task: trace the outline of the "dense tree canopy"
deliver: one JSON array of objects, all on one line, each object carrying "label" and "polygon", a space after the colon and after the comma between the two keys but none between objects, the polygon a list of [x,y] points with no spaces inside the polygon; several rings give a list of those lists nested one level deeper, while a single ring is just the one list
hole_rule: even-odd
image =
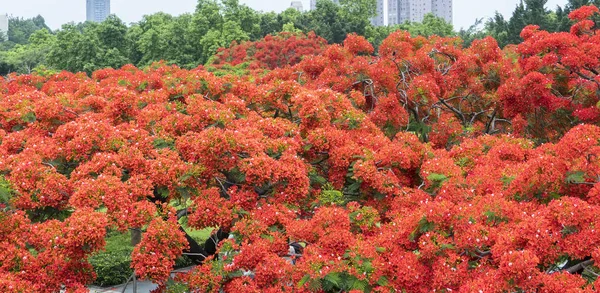
[{"label": "dense tree canopy", "polygon": [[506,20],[499,12],[487,22],[485,31],[490,35],[497,39],[498,43],[503,47],[509,44],[518,44],[523,40],[520,36],[521,30],[528,25],[536,25],[546,31],[553,32],[568,31],[571,26],[571,22],[568,16],[570,12],[586,5],[591,5],[600,6],[600,1],[594,0],[569,0],[564,8],[559,6],[552,12],[551,7],[547,7],[547,0],[524,0],[519,3],[513,12],[512,16]]},{"label": "dense tree canopy", "polygon": [[[600,39],[593,20],[599,12],[596,6],[585,6],[568,14],[575,23],[569,32],[552,33],[530,25],[521,32],[522,43],[502,50],[492,37],[476,40],[467,48],[458,37],[412,36],[406,31],[395,31],[382,41],[378,54],[364,37],[350,33],[342,43],[328,45],[315,35],[289,34],[235,45],[211,59],[220,70],[218,76],[201,67],[190,70],[156,62],[143,70],[130,65],[85,73],[12,74],[0,81],[0,248],[0,290],[4,292],[82,292],[95,276],[86,258],[104,247],[107,230],[141,229],[145,232],[131,255],[137,276],[160,283],[159,292],[176,283],[193,292],[585,292],[599,290],[600,226],[600,114],[599,105]],[[219,242],[216,250],[190,272],[167,282],[176,257],[193,246],[177,221],[179,216],[186,216],[188,225],[197,229],[212,228],[233,236]],[[110,35],[97,24],[63,29],[75,40],[69,49],[93,51],[89,64],[102,61],[101,54],[120,48],[106,38],[123,26],[114,21]],[[273,61],[263,50],[308,50],[306,58]],[[241,63],[250,62],[244,75],[226,73]],[[302,255],[290,254],[288,243],[302,243]],[[81,42],[89,37],[94,47]],[[129,39],[126,32],[113,36]],[[65,41],[59,32],[56,42]],[[81,31],[95,31],[84,37]]]},{"label": "dense tree canopy", "polygon": [[[67,24],[55,32],[54,38],[58,41],[45,43],[41,51],[39,46],[28,45],[30,33],[43,27],[35,27],[36,22],[43,24],[43,19],[39,18],[25,20],[11,19],[11,35],[19,35],[21,47],[14,47],[15,42],[0,42],[0,74],[4,75],[11,72],[28,73],[38,66],[42,69],[81,71],[91,74],[94,70],[107,67],[118,68],[125,64],[132,64],[143,67],[162,60],[189,69],[206,64],[219,48],[229,47],[232,42],[256,41],[268,35],[276,35],[281,32],[302,32],[306,34],[313,32],[320,36],[330,43],[342,43],[348,33],[357,33],[361,35],[371,35],[377,44],[384,39],[391,30],[374,29],[369,21],[375,12],[375,0],[354,0],[342,1],[339,5],[327,0],[319,1],[316,10],[301,13],[293,9],[289,9],[279,14],[258,12],[234,0],[199,0],[196,9],[193,13],[176,16],[160,13],[145,16],[138,22],[127,26],[115,16],[111,16],[102,23]],[[423,24],[407,24],[401,27],[416,34],[429,35],[433,34],[446,35],[452,34],[452,27],[441,20],[429,16]],[[34,65],[32,68],[20,64]]]},{"label": "dense tree canopy", "polygon": [[[11,72],[28,73],[38,67],[39,71],[56,70],[84,71],[89,74],[93,71],[107,66],[118,68],[124,64],[133,64],[142,68],[160,60],[188,69],[206,64],[219,48],[231,46],[231,42],[257,41],[268,35],[276,35],[281,32],[314,32],[328,42],[341,44],[348,33],[355,33],[368,39],[377,49],[383,40],[393,32],[399,29],[409,31],[412,35],[431,36],[460,36],[467,47],[475,40],[493,36],[501,47],[522,42],[520,31],[528,25],[537,25],[543,30],[551,32],[568,32],[572,24],[568,16],[570,12],[584,5],[600,5],[597,0],[571,0],[563,7],[547,7],[547,0],[526,0],[519,3],[509,19],[497,13],[492,19],[480,19],[471,27],[457,31],[442,19],[429,15],[420,23],[406,23],[388,27],[373,27],[369,21],[375,13],[375,0],[345,0],[336,4],[329,0],[318,1],[316,9],[302,13],[292,9],[277,13],[256,11],[236,0],[199,0],[194,13],[173,16],[162,13],[144,16],[142,20],[127,26],[114,16],[101,24],[68,24],[54,33],[60,42],[49,42],[43,46],[29,45],[29,38],[36,31],[43,29],[49,30],[41,16],[30,19],[11,18],[9,35],[10,41],[0,42],[0,74],[4,75]],[[86,48],[88,43],[95,46]],[[596,24],[600,18],[594,17]],[[69,50],[62,50],[64,45]]]}]

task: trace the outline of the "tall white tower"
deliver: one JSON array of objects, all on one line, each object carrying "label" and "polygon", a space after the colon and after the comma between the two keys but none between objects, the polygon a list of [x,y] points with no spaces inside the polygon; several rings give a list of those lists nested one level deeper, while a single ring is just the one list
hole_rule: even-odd
[{"label": "tall white tower", "polygon": [[94,22],[101,22],[105,20],[110,14],[110,0],[87,0],[86,5],[86,20]]}]

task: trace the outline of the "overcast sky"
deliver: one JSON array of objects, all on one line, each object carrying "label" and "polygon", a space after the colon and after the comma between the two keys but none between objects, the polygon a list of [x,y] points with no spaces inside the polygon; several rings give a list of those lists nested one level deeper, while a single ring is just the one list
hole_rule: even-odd
[{"label": "overcast sky", "polygon": [[[60,28],[62,24],[70,22],[80,22],[85,20],[86,0],[0,0],[0,13],[28,18],[41,14],[52,29]],[[188,12],[193,12],[197,1],[193,0],[111,0],[111,11],[127,23],[139,21],[143,15],[162,11],[176,15]],[[454,25],[456,29],[470,26],[477,18],[493,16],[494,12],[498,11],[506,16],[510,16],[515,6],[520,0],[454,0]],[[291,0],[239,0],[257,10],[268,11],[282,11],[289,7]],[[568,0],[548,0],[548,7],[553,9],[558,5],[564,6]],[[308,9],[310,0],[303,0],[304,7]]]}]

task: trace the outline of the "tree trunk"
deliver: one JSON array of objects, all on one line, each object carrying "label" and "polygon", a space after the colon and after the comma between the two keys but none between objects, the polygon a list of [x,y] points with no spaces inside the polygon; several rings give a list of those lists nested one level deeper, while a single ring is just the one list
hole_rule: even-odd
[{"label": "tree trunk", "polygon": [[138,228],[130,228],[131,236],[131,245],[134,246],[135,246],[141,242],[142,231]]}]

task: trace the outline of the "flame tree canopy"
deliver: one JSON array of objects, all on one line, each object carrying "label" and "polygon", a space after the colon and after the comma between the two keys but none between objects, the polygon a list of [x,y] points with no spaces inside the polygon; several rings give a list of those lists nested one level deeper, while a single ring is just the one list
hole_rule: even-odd
[{"label": "flame tree canopy", "polygon": [[[168,202],[181,198],[188,203],[188,225],[198,229],[219,227],[236,236],[219,243],[220,258],[210,257],[187,274],[174,280],[192,292],[491,292],[593,292],[599,290],[600,230],[600,35],[590,19],[599,13],[595,6],[587,6],[570,13],[575,23],[570,33],[548,33],[530,25],[522,33],[523,43],[501,50],[493,38],[476,41],[466,49],[458,38],[414,37],[403,31],[395,32],[382,42],[378,56],[366,39],[350,34],[342,45],[326,45],[316,36],[272,37],[220,51],[215,65],[250,63],[245,75],[215,75],[202,68],[187,70],[158,63],[143,70],[131,66],[96,71],[90,76],[65,72],[53,76],[12,75],[0,82],[0,200],[0,291],[5,292],[83,292],[95,276],[86,256],[104,248],[107,229],[143,228],[144,233],[131,258],[138,276],[161,284],[157,291],[165,290],[174,261],[189,245]],[[304,243],[303,255],[292,264],[284,259],[291,241]],[[285,59],[272,59],[274,49],[286,52]]]}]

